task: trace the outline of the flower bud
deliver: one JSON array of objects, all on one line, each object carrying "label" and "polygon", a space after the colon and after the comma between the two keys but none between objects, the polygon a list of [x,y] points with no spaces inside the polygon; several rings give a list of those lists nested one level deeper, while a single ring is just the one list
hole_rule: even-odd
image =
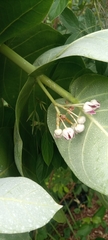
[{"label": "flower bud", "polygon": [[84,131],[85,127],[84,124],[78,124],[74,127],[76,128],[74,128],[76,133],[80,133]]},{"label": "flower bud", "polygon": [[64,129],[63,130],[62,135],[65,139],[69,140],[73,138],[74,136],[74,130],[71,128],[66,128]]},{"label": "flower bud", "polygon": [[83,108],[84,112],[87,113],[92,114],[96,114],[95,110],[99,108],[100,107],[100,103],[96,100],[94,100],[96,99],[92,100],[89,102],[85,102]]},{"label": "flower bud", "polygon": [[54,137],[57,138],[61,138],[62,136],[62,129],[55,129],[54,133]]},{"label": "flower bud", "polygon": [[84,116],[79,116],[77,120],[78,123],[80,124],[84,124],[86,121],[86,117]]},{"label": "flower bud", "polygon": [[97,109],[100,107],[100,104],[97,100],[93,99],[92,101],[91,99],[92,107],[96,107],[94,108]]}]

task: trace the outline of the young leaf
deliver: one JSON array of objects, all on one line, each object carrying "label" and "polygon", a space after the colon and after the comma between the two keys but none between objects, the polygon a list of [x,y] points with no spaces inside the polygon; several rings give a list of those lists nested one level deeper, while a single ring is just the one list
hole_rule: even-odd
[{"label": "young leaf", "polygon": [[[100,102],[100,108],[95,115],[86,115],[86,119],[85,128],[84,132],[76,135],[74,139],[68,141],[62,138],[60,139],[55,139],[58,148],[62,156],[68,165],[74,173],[83,183],[99,192],[105,194],[103,195],[108,195],[108,175],[107,171],[108,167],[107,155],[108,141],[108,125],[107,121],[108,109],[108,82],[107,78],[99,75],[91,74],[85,74],[85,75],[75,80],[71,87],[71,92],[74,97],[80,102],[85,102],[90,100],[95,99]],[[54,135],[54,131],[56,127],[56,114],[53,105],[50,105],[48,112],[48,125],[51,132],[52,136]],[[61,99],[63,100],[59,100],[59,103],[65,104],[65,100]],[[85,113],[80,112],[81,116]]]},{"label": "young leaf", "polygon": [[43,188],[36,183],[29,179],[22,177],[12,177],[8,178],[4,178],[0,179],[0,207],[1,205],[0,212],[0,232],[3,233],[19,233],[28,232],[34,230],[43,226],[48,222],[61,207],[61,206],[57,204]]}]

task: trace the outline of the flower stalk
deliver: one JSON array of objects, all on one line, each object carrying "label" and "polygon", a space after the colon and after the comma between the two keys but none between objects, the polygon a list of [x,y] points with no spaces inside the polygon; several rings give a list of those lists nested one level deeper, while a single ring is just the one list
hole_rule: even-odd
[{"label": "flower stalk", "polygon": [[37,77],[37,80],[40,80],[43,84],[47,86],[54,91],[59,94],[59,95],[67,100],[72,103],[76,103],[74,104],[78,103],[78,100],[72,96],[73,95],[61,87],[56,83],[54,82],[48,77],[44,75],[41,75]]}]

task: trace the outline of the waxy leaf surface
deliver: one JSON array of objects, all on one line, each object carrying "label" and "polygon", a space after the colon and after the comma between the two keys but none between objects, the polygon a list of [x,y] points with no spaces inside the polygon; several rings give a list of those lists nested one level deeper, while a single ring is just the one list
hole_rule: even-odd
[{"label": "waxy leaf surface", "polygon": [[[41,63],[41,65],[58,59],[63,58],[70,56],[82,56],[101,61],[108,62],[108,30],[102,30],[100,31],[99,31],[92,33],[80,38],[77,40],[69,44],[52,49],[41,55],[37,60],[38,64]],[[45,60],[46,58],[46,62]]]},{"label": "waxy leaf surface", "polygon": [[0,212],[0,233],[19,233],[28,232],[30,231],[41,227],[47,223],[61,207],[61,206],[56,203],[45,190],[36,183],[31,180],[27,178],[21,177],[12,177],[8,178],[4,178],[0,179],[0,207],[1,205]]}]

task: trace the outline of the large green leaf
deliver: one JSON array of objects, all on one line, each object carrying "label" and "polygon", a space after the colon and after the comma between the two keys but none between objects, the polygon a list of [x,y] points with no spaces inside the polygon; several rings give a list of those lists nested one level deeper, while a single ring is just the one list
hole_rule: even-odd
[{"label": "large green leaf", "polygon": [[61,0],[54,0],[54,1],[50,9],[48,16],[50,20],[52,20],[60,15],[61,13],[64,9],[68,3],[68,0],[63,0],[65,1]]},{"label": "large green leaf", "polygon": [[[96,115],[86,115],[86,119],[85,129],[83,133],[76,135],[73,140],[67,141],[64,139],[55,139],[58,148],[62,156],[68,165],[72,170],[77,177],[84,183],[90,187],[105,195],[108,195],[108,150],[107,152],[108,146],[108,125],[107,121],[108,111],[108,79],[99,75],[91,74],[85,74],[74,81],[70,89],[73,96],[80,102],[85,102],[93,99],[97,99],[100,103],[100,109],[98,110]],[[56,128],[55,124],[56,120],[55,116],[56,113],[53,105],[50,105],[48,112],[48,125],[52,135],[53,136],[55,128]],[[59,103],[65,103],[65,100],[59,100]],[[81,115],[85,113],[80,112]]]},{"label": "large green leaf", "polygon": [[[102,30],[94,33],[89,34],[69,44],[52,49],[41,55],[37,60],[38,63],[41,63],[41,65],[49,62],[54,61],[58,59],[63,58],[70,56],[83,56],[89,58],[106,62],[108,62],[108,30]],[[34,70],[34,74],[35,76],[35,72]],[[46,58],[46,62],[45,60]]]},{"label": "large green leaf", "polygon": [[4,178],[0,179],[0,207],[1,205],[0,212],[0,233],[19,233],[28,232],[30,231],[41,227],[47,223],[61,207],[61,206],[57,204],[47,192],[40,186],[36,183],[29,179],[22,177],[12,177],[8,178]]},{"label": "large green leaf", "polygon": [[20,36],[10,40],[9,42],[8,40],[8,46],[14,50],[16,52],[23,57],[28,61],[32,63],[34,62],[36,58],[40,56],[41,54],[50,49],[61,45],[65,43],[65,37],[61,34],[55,30],[51,27],[43,23],[39,23],[41,24],[37,25],[32,29],[28,32],[25,33]]},{"label": "large green leaf", "polygon": [[34,27],[42,21],[45,17],[50,7],[53,2],[53,0],[46,0],[48,1],[40,0],[23,1],[19,1],[9,0],[11,1],[5,0],[1,0],[0,5],[0,16],[1,21],[0,28],[0,43],[4,42],[9,39],[13,37],[19,36],[30,30],[30,29]]}]

